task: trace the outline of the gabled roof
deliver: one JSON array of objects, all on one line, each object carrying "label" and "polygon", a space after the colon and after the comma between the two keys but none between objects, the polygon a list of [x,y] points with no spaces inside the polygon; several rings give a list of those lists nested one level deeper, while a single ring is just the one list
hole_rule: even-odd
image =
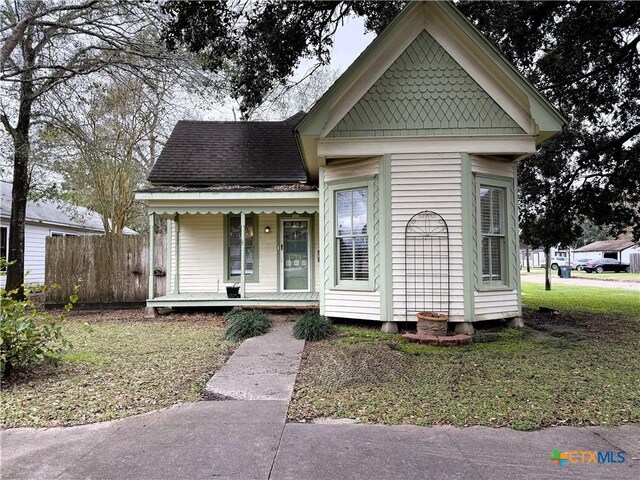
[{"label": "gabled roof", "polygon": [[276,184],[306,182],[307,177],[293,129],[297,122],[304,116],[304,112],[300,112],[284,121],[179,121],[173,131],[151,171],[148,180],[154,185],[209,185],[222,183],[235,184]]},{"label": "gabled roof", "polygon": [[618,240],[611,240],[597,241],[589,244],[580,248],[574,250],[574,252],[619,252],[638,245],[638,243],[631,240],[625,239]]},{"label": "gabled roof", "polygon": [[353,108],[355,92],[362,96],[415,38],[425,31],[434,37],[443,48],[458,61],[464,61],[475,68],[475,72],[469,72],[494,98],[527,134],[534,136],[538,143],[562,130],[566,120],[559,111],[526,80],[518,71],[473,25],[451,2],[412,1],[363,52],[316,103],[296,128],[299,135],[308,172],[312,174],[318,165],[314,150],[316,139],[327,137],[338,123]]},{"label": "gabled roof", "polygon": [[[100,215],[96,212],[83,207],[76,206],[65,202],[48,200],[27,201],[26,223],[36,223],[45,225],[70,227],[97,233],[104,232],[103,224]],[[12,185],[10,182],[0,181],[0,216],[10,218],[11,214],[12,196]],[[137,232],[125,227],[125,234],[134,234]]]}]

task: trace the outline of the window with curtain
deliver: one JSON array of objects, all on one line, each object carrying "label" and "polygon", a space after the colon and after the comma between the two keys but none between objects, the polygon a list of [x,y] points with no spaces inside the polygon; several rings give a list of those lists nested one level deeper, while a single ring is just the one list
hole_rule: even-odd
[{"label": "window with curtain", "polygon": [[502,188],[487,186],[481,186],[479,190],[480,192],[480,222],[481,244],[482,266],[482,278],[483,282],[503,282],[505,246],[505,190]]},{"label": "window with curtain", "polygon": [[[228,250],[227,255],[228,273],[228,277],[240,277],[241,273],[241,219],[239,215],[230,215],[228,218]],[[245,275],[250,276],[254,274],[254,261],[255,253],[254,249],[255,239],[254,237],[257,231],[255,224],[256,217],[253,215],[246,215],[245,220]]]},{"label": "window with curtain", "polygon": [[366,187],[355,189],[336,191],[336,227],[337,277],[338,282],[356,282],[369,280],[369,245],[367,220],[368,216],[368,191]]}]

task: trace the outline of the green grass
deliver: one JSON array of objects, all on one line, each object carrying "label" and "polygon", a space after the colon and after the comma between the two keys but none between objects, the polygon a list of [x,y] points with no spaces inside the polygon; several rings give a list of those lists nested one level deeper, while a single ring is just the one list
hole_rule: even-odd
[{"label": "green grass", "polygon": [[478,331],[472,344],[460,347],[432,347],[409,343],[397,335],[384,334],[372,329],[338,326],[338,334],[324,341],[306,345],[304,359],[289,411],[291,421],[319,417],[350,418],[365,423],[432,425],[437,424],[503,426],[526,430],[555,425],[593,425],[610,426],[640,422],[640,331],[638,295],[628,291],[557,286],[549,293],[535,285],[525,285],[525,302],[532,306],[543,305],[562,310],[559,315],[543,314],[527,309],[524,316],[527,327],[523,329],[498,329]]},{"label": "green grass", "polygon": [[[601,274],[572,270],[571,275],[572,277],[599,280],[611,280],[629,282],[640,282],[640,274],[636,273],[626,273],[622,272],[618,273],[612,272],[605,272]],[[525,270],[527,269],[521,269],[521,276],[540,276],[544,275],[544,269],[540,268],[532,268],[530,273]],[[552,271],[551,274],[552,280],[557,277],[557,271]]]},{"label": "green grass", "polygon": [[622,272],[618,273],[612,272],[604,272],[600,274],[596,273],[589,273],[582,271],[577,271],[573,270],[571,273],[572,277],[593,279],[598,280],[611,280],[635,282],[640,282],[640,274],[636,273],[628,273]]},{"label": "green grass", "polygon": [[[223,364],[234,345],[224,340],[224,327],[220,317],[200,314],[184,315],[173,314],[154,321],[144,320],[140,311],[118,311],[99,314],[73,314],[63,328],[74,346],[66,354],[58,366],[42,365],[29,372],[21,372],[8,382],[3,382],[0,398],[1,425],[5,428],[22,426],[41,427],[82,424],[115,419],[145,412],[181,402],[198,400],[205,382]],[[92,332],[83,328],[84,321],[92,326]]]},{"label": "green grass", "polygon": [[631,319],[640,320],[640,292],[631,290],[562,285],[552,283],[552,288],[549,292],[544,290],[544,285],[522,283],[523,302],[531,308],[536,309],[541,306],[557,309],[566,312],[585,312],[612,315],[622,315]]}]

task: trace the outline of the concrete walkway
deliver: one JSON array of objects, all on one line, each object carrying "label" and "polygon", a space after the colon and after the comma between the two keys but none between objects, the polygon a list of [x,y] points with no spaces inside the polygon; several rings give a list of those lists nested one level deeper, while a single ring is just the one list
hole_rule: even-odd
[{"label": "concrete walkway", "polygon": [[267,335],[246,339],[221,369],[206,384],[205,391],[209,398],[227,400],[235,399],[240,400],[280,400],[288,403],[291,397],[304,346],[304,341],[294,339],[291,335],[292,322],[285,323],[287,318],[281,318]]},{"label": "concrete walkway", "polygon": [[[180,405],[146,414],[115,421],[75,427],[43,429],[13,429],[0,432],[0,478],[5,479],[142,479],[146,480],[181,479],[367,479],[549,479],[556,478],[609,479],[640,479],[640,428],[628,426],[611,429],[559,427],[533,432],[517,432],[509,429],[357,425],[317,424],[286,424],[286,414],[304,344],[290,337],[290,324],[279,324],[267,335],[245,341],[206,387],[210,397],[243,400],[209,401]],[[583,450],[625,450],[626,463],[613,465],[575,464],[561,468],[549,461],[554,449],[562,451]]]}]

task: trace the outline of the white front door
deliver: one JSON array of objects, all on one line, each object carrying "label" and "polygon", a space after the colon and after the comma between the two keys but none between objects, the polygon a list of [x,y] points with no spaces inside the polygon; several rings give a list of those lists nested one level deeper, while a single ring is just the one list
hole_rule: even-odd
[{"label": "white front door", "polygon": [[289,219],[285,218],[281,219],[280,230],[281,234],[280,243],[280,264],[280,279],[282,291],[291,291],[306,292],[310,291],[311,257],[310,253],[309,230],[309,219]]}]

